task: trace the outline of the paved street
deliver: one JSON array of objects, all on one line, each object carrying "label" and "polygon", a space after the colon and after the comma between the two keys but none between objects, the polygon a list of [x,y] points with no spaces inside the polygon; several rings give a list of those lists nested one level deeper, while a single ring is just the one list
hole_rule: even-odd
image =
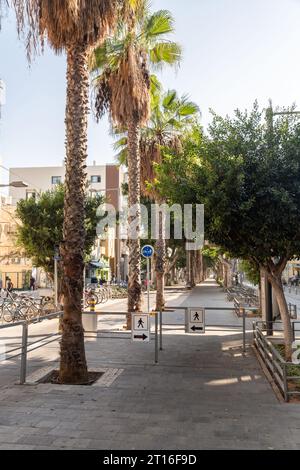
[{"label": "paved street", "polygon": [[[106,370],[114,379],[98,386],[88,387],[48,385],[43,384],[21,386],[13,384],[17,379],[17,364],[1,363],[0,414],[0,448],[19,449],[172,449],[291,449],[300,448],[300,405],[279,403],[263,374],[250,347],[244,357],[241,348],[241,322],[233,312],[207,311],[207,332],[205,336],[185,334],[183,328],[183,313],[177,310],[164,314],[164,323],[173,323],[164,327],[164,349],[160,354],[158,365],[154,365],[154,340],[149,344],[131,344],[128,334],[123,331],[124,318],[105,317],[98,322],[101,331],[115,330],[114,336],[103,332],[97,340],[90,338],[86,344],[89,368]],[[226,300],[223,291],[209,280],[189,293],[172,291],[168,292],[168,305],[210,306],[215,307],[232,306]],[[29,363],[29,374],[43,366],[55,366],[58,355],[57,343],[53,344],[31,353]],[[125,301],[118,301],[106,306],[116,311],[125,306]],[[56,328],[55,322],[49,322],[48,326],[36,324],[35,328]],[[251,341],[250,322],[248,340]]]}]

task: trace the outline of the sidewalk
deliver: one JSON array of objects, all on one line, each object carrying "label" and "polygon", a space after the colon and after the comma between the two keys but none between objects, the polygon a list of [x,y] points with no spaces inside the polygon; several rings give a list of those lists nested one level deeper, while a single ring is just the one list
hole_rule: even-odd
[{"label": "sidewalk", "polygon": [[[165,313],[164,321],[178,326],[164,326],[164,351],[160,352],[159,365],[154,365],[154,342],[147,345],[131,344],[126,333],[118,334],[113,338],[103,336],[96,341],[87,341],[86,345],[89,368],[97,367],[116,371],[120,375],[110,384],[93,387],[81,387],[46,385],[19,386],[11,384],[0,388],[0,449],[40,449],[44,448],[57,449],[178,449],[300,449],[300,405],[279,403],[264,376],[250,347],[245,358],[241,350],[241,320],[232,312],[207,311],[207,323],[214,326],[208,327],[205,335],[186,335],[183,329],[183,312]],[[231,306],[221,289],[210,281],[194,289],[191,293],[173,292],[168,294],[168,305],[211,306]],[[116,321],[115,329],[123,324],[124,318]]]}]

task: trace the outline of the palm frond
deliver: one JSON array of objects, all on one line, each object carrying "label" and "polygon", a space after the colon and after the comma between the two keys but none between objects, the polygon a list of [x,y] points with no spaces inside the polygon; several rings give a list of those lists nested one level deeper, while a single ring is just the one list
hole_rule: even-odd
[{"label": "palm frond", "polygon": [[167,10],[159,10],[147,18],[144,24],[143,34],[147,40],[151,39],[152,40],[163,35],[163,36],[170,33],[174,32],[174,19],[171,13]]},{"label": "palm frond", "polygon": [[173,65],[179,65],[182,57],[182,49],[180,45],[174,42],[159,42],[151,49],[150,54],[150,62],[156,66],[160,66],[164,64]]},{"label": "palm frond", "polygon": [[93,45],[97,41],[106,37],[113,29],[116,26],[119,13],[120,0],[73,0],[12,0],[12,4],[15,10],[19,34],[25,34],[28,54],[29,57],[38,50],[40,43],[43,47],[44,40],[47,40],[56,53],[59,53],[71,44],[76,45]]}]

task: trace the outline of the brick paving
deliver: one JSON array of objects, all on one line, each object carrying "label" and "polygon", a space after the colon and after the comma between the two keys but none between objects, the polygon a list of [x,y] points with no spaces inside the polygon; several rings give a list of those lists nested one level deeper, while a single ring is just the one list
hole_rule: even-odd
[{"label": "brick paving", "polygon": [[[0,449],[151,449],[155,450],[216,449],[300,449],[300,405],[279,403],[249,346],[246,356],[242,356],[240,322],[233,312],[208,312],[207,321],[210,325],[205,336],[185,334],[182,326],[182,312],[176,311],[165,315],[165,322],[178,323],[178,327],[166,326],[164,332],[164,350],[160,353],[159,364],[154,366],[154,341],[147,345],[131,344],[127,334],[122,333],[113,338],[109,335],[87,341],[86,345],[89,368],[117,369],[121,371],[110,386],[87,387],[62,386],[46,384],[20,386],[14,384],[17,377],[17,364],[0,363],[1,377],[5,375],[5,383],[1,378],[0,395]],[[169,305],[212,306],[224,307],[230,305],[219,287],[210,282],[193,290],[189,295],[169,293]],[[54,344],[37,351],[29,361],[29,373],[43,366],[55,365],[58,346]],[[123,319],[118,320],[107,318],[98,323],[104,328],[114,325],[114,329],[122,331]]]}]

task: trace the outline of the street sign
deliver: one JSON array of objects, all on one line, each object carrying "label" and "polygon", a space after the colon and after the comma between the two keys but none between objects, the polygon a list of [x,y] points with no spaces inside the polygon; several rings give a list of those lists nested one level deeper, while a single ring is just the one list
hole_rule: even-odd
[{"label": "street sign", "polygon": [[141,253],[144,258],[152,258],[154,254],[154,248],[150,245],[146,245],[142,248]]},{"label": "street sign", "polygon": [[132,316],[132,342],[141,342],[146,343],[150,342],[150,315],[148,314],[139,314],[133,313]]},{"label": "street sign", "polygon": [[204,334],[205,332],[205,309],[203,308],[187,308],[186,311],[186,333]]},{"label": "street sign", "polygon": [[153,257],[154,253],[154,248],[150,245],[146,245],[142,248],[141,252],[142,256],[147,259],[147,275],[146,279],[147,283],[147,298],[148,314],[150,311],[150,259]]}]

